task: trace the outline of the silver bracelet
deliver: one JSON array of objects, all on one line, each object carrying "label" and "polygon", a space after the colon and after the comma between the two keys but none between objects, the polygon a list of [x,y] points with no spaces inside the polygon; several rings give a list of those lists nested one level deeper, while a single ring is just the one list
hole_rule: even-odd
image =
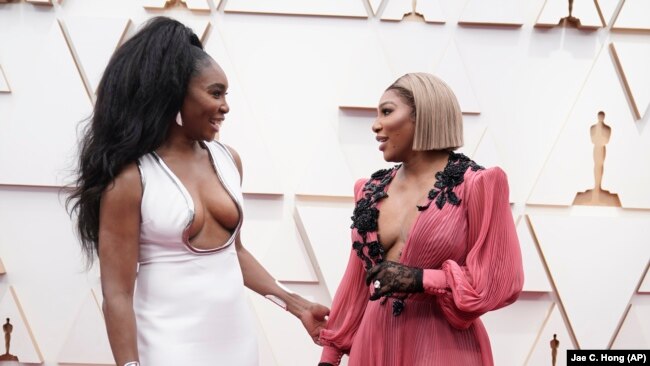
[{"label": "silver bracelet", "polygon": [[140,366],[139,362],[137,361],[131,361],[126,363],[122,366]]}]

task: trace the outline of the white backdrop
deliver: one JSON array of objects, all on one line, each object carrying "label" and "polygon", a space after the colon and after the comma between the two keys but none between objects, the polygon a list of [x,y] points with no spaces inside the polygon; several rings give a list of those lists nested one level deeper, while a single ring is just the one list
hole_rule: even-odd
[{"label": "white backdrop", "polygon": [[[90,113],[98,80],[111,52],[145,20],[158,14],[174,17],[192,27],[230,79],[230,111],[220,138],[240,152],[244,164],[245,218],[243,242],[279,280],[312,299],[329,305],[348,258],[353,181],[385,166],[370,129],[379,95],[394,79],[409,71],[436,72],[457,92],[464,115],[466,144],[462,151],[484,166],[500,165],[508,174],[513,212],[521,242],[526,276],[525,291],[516,304],[484,316],[497,365],[550,365],[550,341],[555,333],[560,341],[559,366],[566,348],[650,348],[650,192],[650,133],[647,128],[650,117],[650,2],[643,0],[576,0],[572,14],[581,19],[583,30],[553,26],[569,11],[564,0],[418,0],[416,9],[427,22],[398,20],[413,9],[411,0],[226,0],[189,0],[165,6],[165,0],[78,0],[0,1],[0,265],[0,319],[11,316],[14,327],[11,352],[30,364],[112,364],[99,307],[101,296],[97,267],[85,273],[70,221],[63,208],[59,187],[70,181],[78,129]],[[257,315],[262,365],[315,365],[320,353],[296,320],[263,298],[251,293],[250,304]],[[612,132],[607,148],[602,188],[617,194],[623,207],[571,206],[577,192],[594,189],[592,146],[589,131],[601,109]]]}]

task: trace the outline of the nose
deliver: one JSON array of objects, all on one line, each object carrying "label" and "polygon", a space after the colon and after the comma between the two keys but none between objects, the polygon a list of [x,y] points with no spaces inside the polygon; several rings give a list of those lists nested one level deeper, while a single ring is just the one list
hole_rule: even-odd
[{"label": "nose", "polygon": [[219,107],[220,111],[224,114],[228,113],[230,109],[228,103],[224,101],[224,103]]},{"label": "nose", "polygon": [[378,133],[381,129],[382,128],[380,122],[379,124],[379,119],[376,119],[373,123],[371,127],[371,128],[374,133]]}]

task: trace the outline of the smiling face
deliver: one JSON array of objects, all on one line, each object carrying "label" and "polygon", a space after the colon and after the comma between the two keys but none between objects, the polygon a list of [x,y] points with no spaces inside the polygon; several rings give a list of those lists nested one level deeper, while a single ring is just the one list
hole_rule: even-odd
[{"label": "smiling face", "polygon": [[379,150],[383,152],[384,161],[393,162],[403,162],[412,151],[415,129],[415,121],[412,109],[396,91],[392,89],[386,91],[381,98],[377,110],[377,118],[372,126],[373,133],[375,131],[377,141],[380,143]]},{"label": "smiling face", "polygon": [[225,73],[216,62],[211,60],[205,62],[196,75],[191,78],[188,87],[186,95],[181,108],[181,115],[183,123],[183,130],[187,136],[195,140],[202,140],[209,141],[214,139],[219,130],[229,108],[225,98],[227,93],[228,83]]}]

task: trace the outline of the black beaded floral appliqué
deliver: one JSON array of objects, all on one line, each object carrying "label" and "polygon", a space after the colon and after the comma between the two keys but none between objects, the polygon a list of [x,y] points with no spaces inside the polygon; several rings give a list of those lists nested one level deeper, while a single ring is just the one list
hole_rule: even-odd
[{"label": "black beaded floral appliqu\u00e9", "polygon": [[462,153],[458,153],[450,152],[449,156],[449,160],[443,171],[436,173],[436,182],[433,189],[430,190],[428,194],[429,203],[424,206],[418,206],[418,210],[422,211],[428,209],[433,201],[440,210],[444,207],[445,203],[449,203],[456,206],[460,205],[461,200],[452,189],[464,182],[464,175],[469,167],[474,171],[482,170],[485,168],[477,164]]},{"label": "black beaded floral appliqu\u00e9", "polygon": [[[363,197],[357,201],[353,212],[351,228],[356,229],[362,239],[362,242],[356,241],[353,243],[353,247],[360,259],[364,261],[366,271],[370,270],[374,264],[383,262],[384,249],[378,241],[367,242],[367,233],[377,231],[378,225],[379,212],[376,206],[379,201],[388,196],[385,192],[385,188],[394,176],[393,171],[399,168],[399,164],[391,169],[385,169],[375,172],[368,181],[363,188]],[[368,248],[365,253],[364,248]]]},{"label": "black beaded floral appliqu\u00e9", "polygon": [[[352,245],[358,256],[363,262],[367,272],[375,265],[382,262],[385,252],[381,244],[377,241],[367,242],[367,234],[378,230],[379,211],[376,207],[377,203],[389,195],[384,190],[394,177],[395,172],[401,165],[397,165],[390,169],[383,169],[373,173],[364,186],[362,197],[356,203],[353,214],[351,228],[356,230],[362,238],[362,242],[356,241]],[[448,162],[443,171],[436,173],[436,182],[428,194],[429,203],[424,206],[417,206],[419,212],[428,209],[434,200],[436,205],[440,210],[447,202],[458,207],[462,201],[452,190],[464,181],[464,175],[469,167],[474,171],[485,169],[461,153],[450,152]],[[404,309],[404,297],[394,297],[392,307],[392,312],[394,316],[400,315]],[[387,298],[383,298],[382,303],[383,305]]]}]

